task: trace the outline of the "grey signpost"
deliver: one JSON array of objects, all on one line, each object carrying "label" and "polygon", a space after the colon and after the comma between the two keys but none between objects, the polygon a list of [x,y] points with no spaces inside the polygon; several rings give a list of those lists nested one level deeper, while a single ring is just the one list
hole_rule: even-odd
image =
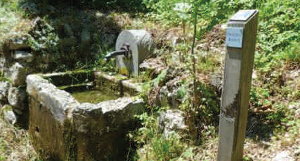
[{"label": "grey signpost", "polygon": [[225,61],[224,77],[221,104],[219,128],[219,143],[217,159],[219,161],[241,161],[243,156],[243,151],[246,128],[247,119],[252,75],[257,28],[258,18],[258,10],[239,10],[227,23],[226,39],[227,51]]}]

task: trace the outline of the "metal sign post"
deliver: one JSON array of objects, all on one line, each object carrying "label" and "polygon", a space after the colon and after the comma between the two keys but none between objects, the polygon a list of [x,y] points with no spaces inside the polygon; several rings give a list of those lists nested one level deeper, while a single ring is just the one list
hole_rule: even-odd
[{"label": "metal sign post", "polygon": [[226,40],[227,50],[225,64],[223,86],[220,115],[219,130],[219,143],[217,161],[241,161],[243,156],[243,150],[246,128],[247,119],[251,84],[254,56],[256,38],[258,19],[258,10],[241,10],[236,13],[229,21],[227,25]]}]

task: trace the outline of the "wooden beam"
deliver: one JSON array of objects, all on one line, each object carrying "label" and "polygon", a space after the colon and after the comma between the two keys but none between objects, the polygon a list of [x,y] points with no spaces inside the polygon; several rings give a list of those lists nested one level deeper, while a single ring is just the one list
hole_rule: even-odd
[{"label": "wooden beam", "polygon": [[258,17],[258,10],[243,10],[238,12],[228,21],[227,28],[226,37],[227,51],[225,60],[225,64],[221,104],[219,130],[219,143],[217,161],[238,161],[242,160],[243,154],[243,149],[246,130],[251,83],[255,49]]}]

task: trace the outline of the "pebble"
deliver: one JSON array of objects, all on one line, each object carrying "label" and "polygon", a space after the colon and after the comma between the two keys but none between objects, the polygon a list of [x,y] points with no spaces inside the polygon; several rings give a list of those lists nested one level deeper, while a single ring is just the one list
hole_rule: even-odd
[{"label": "pebble", "polygon": [[9,123],[10,124],[14,125],[15,124],[17,119],[16,120],[16,116],[13,111],[4,111],[3,113],[5,121]]},{"label": "pebble", "polygon": [[293,161],[293,159],[294,158],[290,157],[290,153],[286,151],[281,151],[283,152],[278,153],[273,160],[274,161]]}]

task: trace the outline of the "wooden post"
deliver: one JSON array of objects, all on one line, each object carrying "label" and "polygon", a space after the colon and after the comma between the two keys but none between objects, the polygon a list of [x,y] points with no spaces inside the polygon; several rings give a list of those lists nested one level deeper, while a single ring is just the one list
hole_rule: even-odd
[{"label": "wooden post", "polygon": [[243,156],[243,149],[246,129],[248,110],[252,75],[257,28],[258,18],[258,10],[241,10],[232,17],[227,24],[226,40],[227,50],[225,61],[224,77],[221,104],[219,128],[219,143],[217,161],[241,161]]}]

